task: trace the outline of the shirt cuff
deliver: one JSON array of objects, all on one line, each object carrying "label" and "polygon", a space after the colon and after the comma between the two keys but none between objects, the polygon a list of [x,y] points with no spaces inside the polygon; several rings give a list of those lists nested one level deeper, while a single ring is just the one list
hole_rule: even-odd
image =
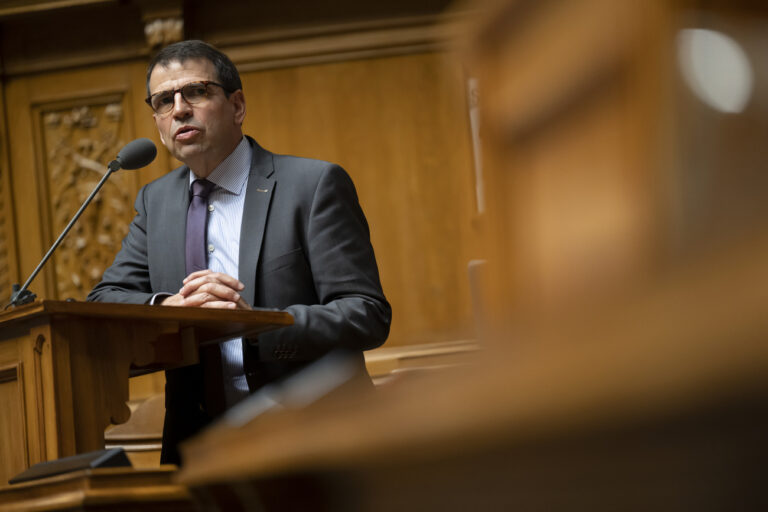
[{"label": "shirt cuff", "polygon": [[162,300],[168,297],[172,296],[172,294],[164,292],[160,292],[162,293],[157,293],[152,296],[147,303],[147,304],[152,305],[160,305],[162,302]]}]

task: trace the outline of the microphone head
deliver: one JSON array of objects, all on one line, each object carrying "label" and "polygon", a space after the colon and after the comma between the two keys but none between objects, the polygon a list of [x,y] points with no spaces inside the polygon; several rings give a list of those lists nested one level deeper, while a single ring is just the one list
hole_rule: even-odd
[{"label": "microphone head", "polygon": [[157,154],[157,149],[154,143],[149,138],[139,138],[128,143],[121,149],[116,158],[116,162],[119,164],[119,168],[130,170],[138,169],[144,167],[153,161]]}]

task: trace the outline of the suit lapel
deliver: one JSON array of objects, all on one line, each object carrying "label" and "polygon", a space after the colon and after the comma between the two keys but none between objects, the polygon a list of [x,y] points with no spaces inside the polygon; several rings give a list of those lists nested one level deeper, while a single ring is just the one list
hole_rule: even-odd
[{"label": "suit lapel", "polygon": [[255,302],[256,278],[256,271],[260,255],[268,213],[276,181],[273,177],[274,169],[273,165],[272,154],[261,148],[253,139],[248,138],[253,150],[253,157],[246,190],[246,194],[241,227],[239,257],[239,280],[246,286],[241,294],[251,304]]}]

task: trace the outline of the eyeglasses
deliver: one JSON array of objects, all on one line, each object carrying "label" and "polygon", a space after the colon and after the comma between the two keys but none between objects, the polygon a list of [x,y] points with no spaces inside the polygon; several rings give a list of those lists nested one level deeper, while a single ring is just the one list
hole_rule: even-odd
[{"label": "eyeglasses", "polygon": [[202,102],[210,96],[209,86],[217,86],[229,93],[223,85],[212,81],[201,81],[199,82],[191,82],[177,89],[158,92],[145,99],[148,105],[154,110],[156,114],[166,114],[172,110],[174,106],[176,93],[180,92],[184,100],[190,104],[197,104]]}]

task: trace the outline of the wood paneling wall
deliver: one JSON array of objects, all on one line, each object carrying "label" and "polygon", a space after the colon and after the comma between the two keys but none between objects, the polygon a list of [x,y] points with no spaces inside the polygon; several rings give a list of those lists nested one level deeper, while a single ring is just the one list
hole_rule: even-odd
[{"label": "wood paneling wall", "polygon": [[[142,134],[151,134],[152,124],[144,115],[142,87],[143,61],[14,77],[5,85],[9,125],[14,128],[8,132],[13,197],[16,210],[16,230],[19,234],[20,276],[29,276],[41,257],[103,175],[105,163],[112,160],[123,144]],[[54,259],[30,286],[40,297],[82,300],[111,262],[133,216],[133,202],[142,174],[123,171],[112,177],[54,255]],[[159,168],[165,162],[161,159],[154,166]]]},{"label": "wood paneling wall", "polygon": [[472,162],[462,70],[440,53],[432,53],[343,62],[246,73],[243,78],[248,103],[245,130],[272,151],[310,156],[340,163],[353,177],[369,223],[385,292],[393,305],[394,315],[390,344],[422,343],[473,336],[466,263],[472,256],[472,218],[474,210]]},{"label": "wood paneling wall", "polygon": [[5,118],[4,85],[0,83],[0,303],[5,304],[10,297],[11,289],[11,283],[19,280],[17,261],[13,200],[11,192],[6,125]]}]

